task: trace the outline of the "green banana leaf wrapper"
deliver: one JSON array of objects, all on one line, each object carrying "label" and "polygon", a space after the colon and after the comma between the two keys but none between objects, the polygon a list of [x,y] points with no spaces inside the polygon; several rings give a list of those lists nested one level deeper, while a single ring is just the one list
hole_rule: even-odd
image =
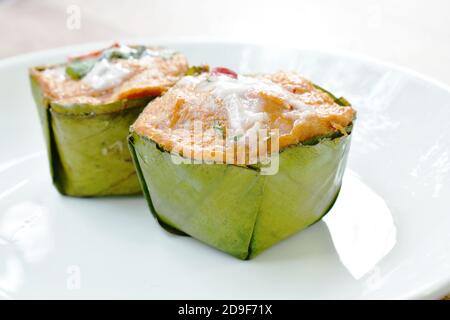
[{"label": "green banana leaf wrapper", "polygon": [[62,105],[54,102],[45,96],[37,80],[30,76],[32,92],[38,111],[45,138],[53,183],[61,194],[72,196],[92,196],[123,195],[140,193],[141,189],[138,180],[127,144],[127,136],[129,132],[129,127],[152,98],[152,97],[117,101],[101,105],[78,104]]},{"label": "green banana leaf wrapper", "polygon": [[[241,166],[226,164],[177,164],[172,161],[172,155],[150,139],[132,131],[128,139],[129,145],[142,187],[144,193],[152,213],[162,227],[171,232],[188,235],[241,259],[250,259],[280,241],[320,220],[332,207],[339,193],[350,145],[352,124],[345,128],[345,132],[337,132],[282,149],[279,155],[279,169],[275,175],[262,175],[260,169],[254,166]],[[345,99],[340,98],[335,101],[343,105],[349,105]]]}]

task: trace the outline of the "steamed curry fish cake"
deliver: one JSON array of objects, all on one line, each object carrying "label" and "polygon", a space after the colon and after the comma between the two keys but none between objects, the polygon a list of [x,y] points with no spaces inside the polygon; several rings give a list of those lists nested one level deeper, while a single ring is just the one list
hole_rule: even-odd
[{"label": "steamed curry fish cake", "polygon": [[[251,258],[283,239],[319,220],[332,206],[339,192],[350,144],[351,133],[356,112],[344,98],[338,98],[294,72],[279,72],[272,74],[240,75],[224,67],[184,77],[163,96],[152,101],[143,111],[131,128],[129,144],[149,206],[159,223],[169,231],[185,233],[208,244],[242,259]],[[261,140],[270,154],[278,159],[276,170],[267,172],[264,164],[260,162],[261,149],[251,147],[257,140],[259,148]],[[174,161],[174,152],[184,159],[197,161]],[[251,139],[259,132],[265,132],[266,136],[256,135],[258,140]],[[235,152],[241,146],[244,156]]]},{"label": "steamed curry fish cake", "polygon": [[165,48],[143,46],[139,45],[131,46],[115,44],[107,48],[82,55],[70,57],[65,63],[35,67],[30,69],[30,76],[34,98],[37,104],[47,145],[53,182],[62,194],[77,196],[94,196],[139,193],[140,188],[126,143],[129,126],[133,123],[148,102],[164,93],[182,77],[188,68],[187,60],[181,53]]}]

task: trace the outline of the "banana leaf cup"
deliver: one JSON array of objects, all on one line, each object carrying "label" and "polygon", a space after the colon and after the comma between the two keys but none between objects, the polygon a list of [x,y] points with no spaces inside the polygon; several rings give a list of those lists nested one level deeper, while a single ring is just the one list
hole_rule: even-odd
[{"label": "banana leaf cup", "polygon": [[[233,93],[234,78],[237,82],[242,78],[226,68],[219,68],[196,82],[195,76],[181,81],[163,97],[152,101],[132,127],[128,142],[141,184],[151,212],[163,228],[170,232],[191,236],[240,259],[250,259],[280,241],[320,220],[332,207],[339,193],[348,155],[355,112],[344,98],[338,99],[328,92],[293,74],[279,73],[268,77],[291,95],[299,92],[299,100],[311,101],[311,95],[330,109],[329,117],[323,118],[323,112],[306,121],[300,133],[303,138],[286,141],[281,134],[279,149],[277,153],[277,172],[266,171],[268,163],[250,163],[247,156],[245,164],[238,164],[234,161],[213,162],[197,159],[194,151],[174,153],[174,145],[183,140],[183,136],[174,134],[170,129],[174,128],[173,120],[186,119],[189,112],[200,118],[201,109],[210,115],[212,106],[217,100],[226,101]],[[276,88],[267,96],[273,88],[263,86],[258,82],[250,82],[248,89],[259,86],[264,94],[266,104],[276,103],[264,110],[276,113],[279,107],[291,112],[286,102],[276,98],[286,93]],[[204,122],[213,121],[216,130],[218,117],[222,126],[219,135],[224,134],[224,140],[231,137],[222,130],[230,131],[230,123],[222,120],[220,111],[208,118],[203,118]],[[331,127],[323,127],[318,131],[311,130],[311,123],[319,119]],[[168,118],[170,135],[161,135],[161,125]],[[228,81],[224,91],[216,90],[215,82]],[[153,110],[168,107],[165,115],[155,114]],[[197,108],[198,101],[206,101],[203,108]],[[199,94],[204,94],[204,100],[198,100]],[[246,108],[246,103],[241,103],[239,109]],[[247,98],[248,92],[238,97]],[[229,102],[236,103],[235,95]],[[189,91],[194,91],[195,95],[189,95]],[[231,76],[232,80],[222,80]]]},{"label": "banana leaf cup", "polygon": [[31,88],[40,119],[46,144],[53,183],[61,194],[72,196],[95,196],[139,194],[141,190],[127,145],[126,138],[129,132],[129,127],[136,119],[148,102],[163,93],[183,75],[187,68],[187,63],[183,55],[163,49],[138,46],[122,46],[115,44],[109,48],[92,52],[86,55],[72,58],[64,64],[35,67],[30,69]]}]

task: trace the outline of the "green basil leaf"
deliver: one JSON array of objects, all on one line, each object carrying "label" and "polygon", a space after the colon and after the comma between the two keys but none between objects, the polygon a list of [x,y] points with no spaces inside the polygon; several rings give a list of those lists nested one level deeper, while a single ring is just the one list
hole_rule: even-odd
[{"label": "green basil leaf", "polygon": [[93,59],[81,60],[75,60],[67,64],[66,69],[66,74],[73,79],[76,80],[82,79],[94,66],[97,63],[98,59],[94,58]]},{"label": "green basil leaf", "polygon": [[199,66],[192,66],[185,72],[185,76],[191,76],[198,75],[204,72],[208,72],[209,70],[209,66],[207,65],[201,65]]},{"label": "green basil leaf", "polygon": [[127,59],[131,57],[131,54],[127,52],[122,51],[115,48],[110,48],[112,49],[108,49],[103,52],[103,58],[110,60],[114,58],[121,59]]},{"label": "green basil leaf", "polygon": [[142,56],[146,49],[146,47],[144,46],[132,46],[134,47],[129,47],[133,50],[131,52],[122,50],[119,48],[112,48],[108,49],[103,52],[103,58],[110,60],[115,58],[118,59],[129,59],[131,58],[138,59]]},{"label": "green basil leaf", "polygon": [[142,56],[146,49],[146,47],[141,45],[139,46],[135,46],[131,47],[136,50],[130,55],[133,57],[133,58],[138,59]]}]

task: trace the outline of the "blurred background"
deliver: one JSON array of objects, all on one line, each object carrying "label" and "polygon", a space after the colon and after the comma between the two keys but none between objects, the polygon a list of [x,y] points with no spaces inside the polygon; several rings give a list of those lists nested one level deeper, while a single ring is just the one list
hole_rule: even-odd
[{"label": "blurred background", "polygon": [[290,44],[329,50],[344,50],[366,55],[405,66],[450,84],[450,0],[409,1],[405,0],[333,0],[303,0],[299,1],[279,0],[131,0],[126,1],[86,0],[0,0],[0,37],[3,43],[0,49],[0,58],[51,48],[93,41],[149,37],[204,37],[218,39]]}]

